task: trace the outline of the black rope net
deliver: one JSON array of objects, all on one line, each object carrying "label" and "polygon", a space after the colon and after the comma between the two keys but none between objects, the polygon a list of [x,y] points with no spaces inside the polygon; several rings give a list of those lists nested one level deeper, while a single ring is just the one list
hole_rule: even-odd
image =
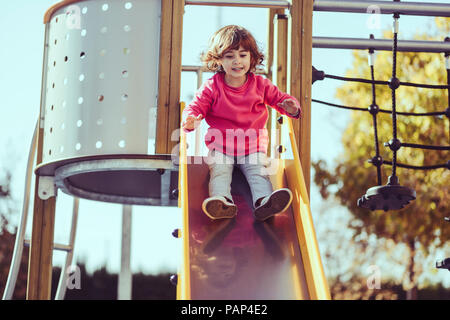
[{"label": "black rope net", "polygon": [[[449,120],[449,144],[450,142],[450,72],[449,57],[450,53],[445,53],[447,77],[447,85],[440,85],[404,82],[400,81],[397,77],[397,54],[399,19],[399,14],[394,12],[393,19],[393,48],[392,53],[393,57],[392,72],[392,78],[388,81],[375,80],[374,71],[374,49],[369,49],[369,60],[371,79],[344,77],[326,74],[313,67],[312,74],[312,82],[326,78],[344,81],[350,81],[371,84],[372,90],[372,104],[367,108],[340,105],[315,99],[311,99],[314,102],[343,109],[369,112],[372,116],[374,135],[375,155],[368,161],[376,167],[377,173],[377,186],[368,189],[366,193],[358,200],[358,206],[372,210],[397,210],[404,207],[417,197],[413,189],[400,185],[397,176],[397,167],[418,170],[429,170],[443,168],[450,169],[450,159],[445,163],[426,166],[416,166],[397,162],[397,153],[401,147],[425,149],[426,150],[450,150],[450,145],[442,146],[428,145],[404,142],[400,141],[397,136],[397,116],[436,116],[441,117],[446,116]],[[447,108],[441,111],[418,113],[397,111],[396,90],[401,86],[408,86],[421,88],[438,89],[444,89],[448,90],[448,101]],[[392,139],[384,143],[384,146],[389,147],[392,153],[392,161],[382,159],[380,153],[378,137],[377,116],[379,112],[384,113],[390,113],[392,116]],[[376,85],[383,85],[388,86],[391,90],[392,110],[380,109],[376,102]],[[387,184],[383,186],[382,181],[381,169],[382,165],[389,165],[393,168],[391,174],[388,178]],[[450,41],[447,37],[444,41]],[[373,35],[369,35],[372,40]]]}]

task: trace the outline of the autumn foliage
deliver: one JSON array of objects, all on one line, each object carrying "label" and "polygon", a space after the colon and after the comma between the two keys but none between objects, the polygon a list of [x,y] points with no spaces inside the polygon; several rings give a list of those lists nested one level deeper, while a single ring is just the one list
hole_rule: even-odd
[{"label": "autumn foliage", "polygon": [[[351,111],[351,119],[342,136],[344,153],[333,163],[333,168],[329,169],[323,159],[313,163],[315,171],[315,183],[319,186],[322,196],[326,199],[331,193],[352,215],[352,220],[348,227],[355,231],[355,238],[362,234],[375,235],[380,239],[388,239],[396,244],[404,244],[410,251],[409,259],[404,262],[406,275],[403,284],[405,289],[417,288],[419,275],[421,271],[417,259],[419,251],[426,256],[438,248],[442,248],[450,238],[450,224],[444,221],[444,217],[448,216],[450,211],[450,170],[445,168],[432,170],[417,170],[397,168],[397,174],[400,185],[415,189],[418,198],[403,209],[396,211],[372,211],[357,207],[357,200],[370,188],[377,185],[376,168],[367,161],[375,155],[373,119],[369,112]],[[449,119],[445,116],[399,116],[397,118],[397,132],[399,141],[418,144],[446,146],[450,144]],[[433,53],[399,52],[397,60],[397,76],[401,81],[428,84],[447,84],[444,54]],[[397,111],[420,113],[438,111],[445,111],[448,107],[448,91],[401,86],[396,91]],[[398,152],[398,162],[418,166],[426,166],[446,163],[450,158],[450,152],[402,147]],[[367,108],[372,102],[372,88],[370,84],[346,82],[336,91],[336,96],[344,105]],[[381,156],[384,160],[392,161],[392,150],[382,145],[393,137],[391,114],[379,113],[377,117],[379,141]],[[367,62],[368,55],[367,51],[354,51],[353,67],[347,71],[346,77],[371,79],[370,67]],[[375,80],[389,80],[392,75],[393,52],[381,51],[376,53],[375,68]],[[436,18],[436,34],[422,34],[416,36],[416,40],[426,40],[443,41],[450,32],[450,19]],[[391,90],[388,86],[376,85],[376,102],[381,109],[392,110]],[[387,184],[387,178],[391,173],[391,167],[384,164],[382,168],[383,176],[383,184]],[[392,40],[392,32],[385,32],[384,37]],[[350,112],[337,109],[336,112]]]}]

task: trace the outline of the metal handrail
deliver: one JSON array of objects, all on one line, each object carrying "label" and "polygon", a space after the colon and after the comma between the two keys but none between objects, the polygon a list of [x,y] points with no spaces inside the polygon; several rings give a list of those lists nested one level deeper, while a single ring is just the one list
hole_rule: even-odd
[{"label": "metal handrail", "polygon": [[436,3],[412,2],[373,1],[337,0],[315,0],[313,6],[314,11],[340,12],[357,13],[370,13],[389,14],[398,13],[404,15],[450,17],[450,4]]},{"label": "metal handrail", "polygon": [[[386,39],[342,38],[336,37],[313,37],[313,42],[312,44],[313,48],[342,49],[354,49],[365,50],[369,49],[391,51],[392,49],[392,39]],[[413,52],[436,52],[434,53],[450,52],[450,42],[442,41],[430,41],[408,40],[400,40],[398,43],[398,51]]]},{"label": "metal handrail", "polygon": [[33,171],[33,166],[35,158],[38,132],[38,122],[35,127],[35,128],[30,146],[25,180],[24,197],[21,218],[17,230],[12,260],[2,300],[8,300],[12,299],[21,262],[24,244],[24,240],[27,222],[29,203],[31,184],[31,179]]},{"label": "metal handrail", "polygon": [[289,1],[263,0],[265,1],[251,0],[186,0],[185,3],[187,5],[195,5],[218,6],[243,7],[263,8],[282,9],[289,9],[291,5]]},{"label": "metal handrail", "polygon": [[[33,171],[33,167],[36,153],[38,125],[39,121],[37,121],[30,146],[25,180],[24,197],[21,218],[17,230],[12,260],[2,300],[11,300],[13,295],[16,284],[22,258],[24,246],[30,246],[30,240],[25,240],[25,236],[27,223],[31,189],[31,183]],[[70,237],[68,245],[54,243],[53,249],[67,252],[65,263],[61,270],[61,274],[58,285],[55,299],[60,300],[64,299],[65,291],[66,290],[67,268],[72,263],[75,238],[78,215],[79,199],[74,197],[74,202]]]},{"label": "metal handrail", "polygon": [[67,253],[64,265],[62,267],[58,285],[55,297],[55,300],[64,300],[65,295],[67,287],[68,267],[72,265],[74,250],[75,238],[77,226],[79,205],[79,198],[74,197],[73,206],[71,228],[69,239],[69,243],[68,247],[71,249]]},{"label": "metal handrail", "polygon": [[[344,0],[315,0],[313,6],[314,11],[340,12],[357,13],[372,13],[389,14],[398,13],[404,15],[450,17],[450,5],[446,4],[438,3],[408,2],[370,1]],[[235,7],[273,8],[274,9],[286,9],[290,10],[291,4],[289,1],[253,0],[186,0],[184,4],[189,5],[224,6]]]},{"label": "metal handrail", "polygon": [[[195,72],[197,76],[197,89],[198,89],[202,86],[203,78],[203,72],[212,72],[209,70],[204,66],[199,66],[185,65],[187,66],[182,66],[182,71],[187,72]],[[200,130],[196,130],[195,133],[195,154],[200,154],[200,143],[199,143],[201,139]]]},{"label": "metal handrail", "polygon": [[[199,72],[203,73],[204,72],[208,72],[213,73],[213,71],[209,70],[206,66],[200,65],[183,65],[182,67],[182,71],[189,72]],[[258,68],[255,70],[255,74],[267,75],[267,70],[263,68]]]}]

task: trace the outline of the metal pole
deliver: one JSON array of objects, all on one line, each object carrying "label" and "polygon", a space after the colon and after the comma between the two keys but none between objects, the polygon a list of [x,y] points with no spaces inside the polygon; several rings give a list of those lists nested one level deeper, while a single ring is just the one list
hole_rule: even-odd
[{"label": "metal pole", "polygon": [[356,13],[373,13],[388,14],[399,13],[405,15],[430,16],[450,17],[450,4],[436,3],[412,2],[401,2],[379,1],[363,1],[341,0],[314,0],[313,11],[343,12]]},{"label": "metal pole", "polygon": [[[205,66],[183,65],[182,67],[182,71],[185,72],[200,72],[198,71],[205,72],[210,72],[212,73],[213,71],[207,69]],[[267,75],[267,73],[265,69],[263,68],[257,68],[254,74]],[[202,83],[203,82],[201,82],[200,87]]]},{"label": "metal pole", "polygon": [[169,198],[170,190],[171,174],[171,170],[166,169],[160,176],[161,180],[161,206],[168,206],[170,202],[170,196]]},{"label": "metal pole", "polygon": [[118,300],[131,300],[132,296],[132,275],[130,266],[131,250],[131,231],[132,209],[132,205],[123,205],[122,218],[122,235],[121,258],[121,267],[119,275],[118,284]]},{"label": "metal pole", "polygon": [[[388,39],[375,39],[353,38],[316,37],[313,37],[313,48],[343,49],[359,49],[363,50],[371,48],[378,50],[392,51],[392,40]],[[413,41],[405,40],[403,41],[398,41],[398,51],[413,52],[433,52],[435,53],[450,52],[450,42],[428,41]]]},{"label": "metal pole", "polygon": [[[201,127],[199,127],[195,132],[195,155],[198,156],[200,155],[200,149],[202,144],[201,141],[201,136],[202,138],[201,131]],[[202,86],[203,82],[203,73],[202,68],[198,68],[196,74],[197,72],[197,91]]]},{"label": "metal pole", "polygon": [[217,6],[243,7],[265,8],[282,9],[290,9],[290,2],[288,1],[263,0],[257,1],[259,0],[230,0],[226,1],[222,0],[186,0],[185,3],[187,5],[194,5]]}]

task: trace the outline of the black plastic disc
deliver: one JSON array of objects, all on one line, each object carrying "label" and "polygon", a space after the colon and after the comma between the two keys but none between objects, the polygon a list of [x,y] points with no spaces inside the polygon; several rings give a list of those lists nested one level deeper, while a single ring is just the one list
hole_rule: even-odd
[{"label": "black plastic disc", "polygon": [[416,192],[410,188],[398,185],[387,185],[383,186],[379,186],[373,187],[367,190],[366,194],[359,198],[357,204],[359,207],[366,208],[372,210],[382,210],[386,211],[391,210],[397,210],[401,209],[407,205],[416,198]]},{"label": "black plastic disc", "polygon": [[441,261],[437,261],[436,264],[436,268],[446,269],[450,271],[450,258],[447,258]]}]

